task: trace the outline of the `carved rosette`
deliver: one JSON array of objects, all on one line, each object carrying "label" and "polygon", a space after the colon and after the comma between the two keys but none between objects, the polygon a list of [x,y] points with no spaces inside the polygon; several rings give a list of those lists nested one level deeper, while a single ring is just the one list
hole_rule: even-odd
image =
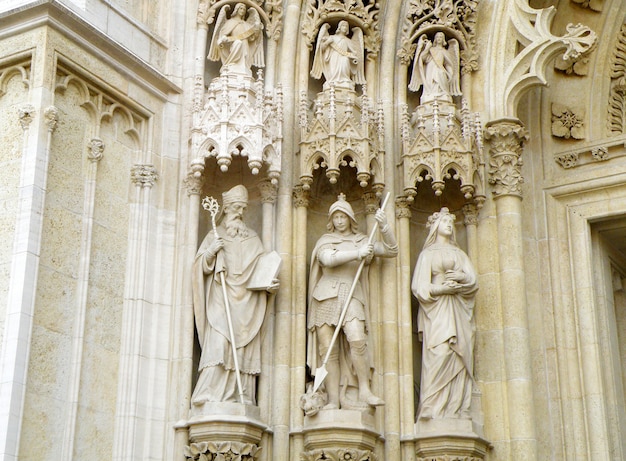
[{"label": "carved rosette", "polygon": [[303,452],[301,456],[301,461],[323,461],[327,460],[332,461],[378,461],[376,456],[371,450],[347,449],[340,449],[320,449]]},{"label": "carved rosette", "polygon": [[131,179],[135,186],[140,187],[152,187],[158,178],[158,174],[156,169],[154,165],[148,164],[135,164],[131,169]]},{"label": "carved rosette", "polygon": [[528,130],[517,120],[510,119],[490,122],[485,127],[485,138],[490,144],[489,178],[488,182],[493,186],[493,194],[496,198],[507,195],[522,196],[521,184],[524,182],[521,173],[521,167],[523,163],[521,156],[524,144],[529,139]]},{"label": "carved rosette", "polygon": [[254,461],[258,459],[258,454],[261,448],[254,444],[228,441],[224,442],[217,442],[209,441],[207,442],[197,442],[185,447],[184,454],[187,460],[192,461],[224,461],[228,460],[239,461]]},{"label": "carved rosette", "polygon": [[571,108],[558,103],[552,103],[552,136],[568,139],[572,138],[577,140],[584,139],[585,135],[584,124],[584,109],[580,108]]},{"label": "carved rosette", "polygon": [[32,122],[35,115],[35,109],[33,105],[29,104],[26,104],[18,109],[18,118],[23,130],[27,130]]}]

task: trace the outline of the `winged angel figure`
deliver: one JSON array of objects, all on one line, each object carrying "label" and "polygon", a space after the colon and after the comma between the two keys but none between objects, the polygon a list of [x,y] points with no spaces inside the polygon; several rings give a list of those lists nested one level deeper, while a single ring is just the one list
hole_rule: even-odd
[{"label": "winged angel figure", "polygon": [[324,89],[331,83],[338,87],[342,87],[350,89],[354,89],[355,84],[365,84],[364,65],[364,50],[363,33],[361,29],[357,27],[352,28],[352,38],[348,38],[350,28],[347,21],[341,20],[338,25],[334,35],[329,34],[330,26],[327,22],[323,24],[318,35],[317,44],[311,72],[312,78],[320,79],[324,75],[325,79]]},{"label": "winged angel figure", "polygon": [[437,99],[452,102],[452,96],[461,96],[459,72],[459,42],[455,39],[449,39],[447,44],[444,32],[437,32],[432,42],[423,34],[418,41],[409,88],[412,91],[418,91],[423,85],[421,104]]},{"label": "winged angel figure", "polygon": [[223,75],[233,73],[251,76],[251,66],[264,67],[263,35],[262,35],[263,25],[258,13],[254,8],[247,9],[244,3],[237,3],[234,8],[232,15],[227,19],[227,15],[230,9],[229,5],[224,6],[219,13],[214,30],[209,50],[208,59],[212,61],[222,61],[222,67],[220,73]]}]

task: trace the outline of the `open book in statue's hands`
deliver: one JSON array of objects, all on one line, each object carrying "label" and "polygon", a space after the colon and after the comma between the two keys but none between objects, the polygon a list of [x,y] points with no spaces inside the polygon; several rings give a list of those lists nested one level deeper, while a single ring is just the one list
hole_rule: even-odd
[{"label": "open book in statue's hands", "polygon": [[279,272],[281,267],[282,261],[281,257],[276,251],[272,251],[261,256],[257,262],[252,275],[247,285],[248,290],[266,290],[276,285]]}]

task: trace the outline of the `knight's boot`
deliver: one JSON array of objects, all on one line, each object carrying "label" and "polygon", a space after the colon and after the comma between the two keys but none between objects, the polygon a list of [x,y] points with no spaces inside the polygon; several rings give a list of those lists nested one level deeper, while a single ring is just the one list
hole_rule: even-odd
[{"label": "knight's boot", "polygon": [[[325,388],[328,396],[328,403],[322,408],[327,409],[339,409],[339,397],[340,375],[338,352],[332,352],[329,357],[328,361],[326,364],[327,375],[324,381]],[[324,351],[323,357],[327,351]]]},{"label": "knight's boot", "polygon": [[370,388],[369,377],[370,372],[367,357],[367,344],[365,340],[362,340],[350,342],[351,356],[357,376],[359,387],[359,399],[371,406],[378,406],[386,404],[383,400],[372,393]]}]

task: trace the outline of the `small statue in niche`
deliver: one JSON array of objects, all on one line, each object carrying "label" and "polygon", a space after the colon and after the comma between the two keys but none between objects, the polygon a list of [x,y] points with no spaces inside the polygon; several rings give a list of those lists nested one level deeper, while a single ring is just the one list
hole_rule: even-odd
[{"label": "small statue in niche", "polygon": [[419,91],[420,87],[423,87],[421,99],[421,104],[436,100],[443,100],[452,103],[452,96],[460,96],[459,44],[456,39],[450,39],[446,44],[446,38],[444,32],[436,32],[432,43],[425,35],[420,36],[416,49],[409,89],[413,91]]},{"label": "small statue in niche", "polygon": [[231,73],[251,76],[251,66],[260,68],[264,67],[263,35],[262,34],[263,26],[258,13],[253,7],[249,9],[248,19],[245,19],[248,11],[244,3],[237,3],[230,18],[226,19],[230,6],[226,5],[221,9],[215,26],[209,50],[208,59],[212,61],[222,61],[222,67],[220,72],[222,75]]},{"label": "small statue in niche", "polygon": [[[258,235],[244,223],[243,217],[248,201],[248,190],[241,184],[223,193],[223,214],[220,224],[205,237],[197,253],[193,266],[192,281],[195,322],[202,351],[199,366],[200,375],[192,396],[192,404],[199,408],[207,402],[241,402],[247,404],[256,404],[256,377],[261,372],[261,339],[259,333],[265,316],[268,294],[276,292],[279,285],[275,278],[267,286],[256,286],[255,282],[261,272],[277,274],[277,266],[268,267],[265,263],[267,254]],[[233,332],[235,341],[230,341]],[[236,360],[233,352],[236,347]]]},{"label": "small statue in niche", "polygon": [[364,65],[364,46],[362,30],[355,26],[352,30],[352,38],[348,38],[350,28],[347,21],[341,20],[338,25],[334,35],[329,34],[330,25],[326,23],[321,26],[318,36],[316,49],[311,72],[311,76],[316,79],[320,79],[323,75],[326,81],[323,88],[325,88],[331,83],[338,87],[354,89],[355,84],[365,84]]},{"label": "small statue in niche", "polygon": [[[388,226],[385,213],[379,209],[375,215],[383,238],[382,242],[369,243],[368,236],[357,231],[357,222],[352,208],[342,193],[338,200],[331,205],[328,215],[327,233],[318,240],[312,253],[309,286],[308,339],[307,362],[313,374],[319,373],[329,349],[336,327],[340,332],[328,355],[327,372],[324,382],[328,400],[323,409],[354,408],[383,405],[384,401],[372,393],[370,386],[371,365],[372,361],[368,349],[369,298],[367,270],[361,270],[359,278],[355,281],[361,263],[369,264],[375,256],[394,257],[399,253],[395,238]],[[358,389],[358,394],[353,397],[347,395],[347,388]],[[338,325],[344,307],[346,311],[342,324]],[[355,285],[352,297],[348,297],[354,281]]]},{"label": "small statue in niche", "polygon": [[428,218],[429,232],[417,262],[412,282],[412,292],[419,301],[418,322],[418,335],[423,344],[422,365],[418,419],[470,419],[470,406],[472,394],[473,370],[473,352],[475,336],[474,313],[475,294],[478,289],[476,273],[468,256],[457,246],[454,226],[455,216],[445,207]]}]

